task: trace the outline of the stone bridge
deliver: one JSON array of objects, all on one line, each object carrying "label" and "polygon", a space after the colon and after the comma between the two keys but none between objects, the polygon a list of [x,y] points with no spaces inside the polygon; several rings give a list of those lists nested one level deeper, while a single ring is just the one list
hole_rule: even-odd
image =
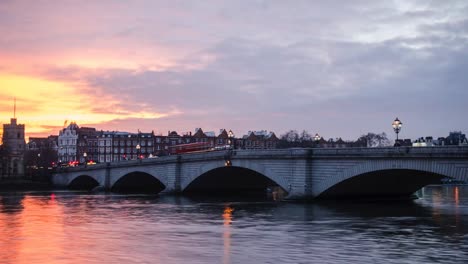
[{"label": "stone bridge", "polygon": [[232,192],[240,194],[275,187],[279,187],[287,193],[287,197],[293,199],[350,197],[382,197],[409,196],[419,189],[429,184],[439,183],[442,178],[447,177],[468,182],[468,147],[453,147],[432,147],[348,148],[326,149],[327,148],[263,150],[229,150],[187,154],[148,159],[99,164],[85,167],[65,168],[58,171],[53,175],[53,183],[57,186],[73,188],[91,188],[99,186],[106,190],[119,191],[145,191],[169,193],[212,192],[228,193]]}]

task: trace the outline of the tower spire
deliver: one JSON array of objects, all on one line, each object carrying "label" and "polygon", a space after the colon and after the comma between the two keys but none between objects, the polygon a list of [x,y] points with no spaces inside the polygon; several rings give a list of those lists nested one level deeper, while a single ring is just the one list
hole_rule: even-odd
[{"label": "tower spire", "polygon": [[16,120],[16,97],[14,97],[14,117]]}]

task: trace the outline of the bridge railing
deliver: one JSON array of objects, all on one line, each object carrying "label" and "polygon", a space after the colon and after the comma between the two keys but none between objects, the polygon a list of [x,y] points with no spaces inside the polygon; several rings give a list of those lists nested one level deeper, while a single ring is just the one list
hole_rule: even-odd
[{"label": "bridge railing", "polygon": [[468,146],[439,146],[437,147],[395,147],[373,148],[298,148],[258,150],[228,150],[197,153],[188,153],[180,155],[165,156],[160,158],[136,160],[103,163],[85,167],[65,168],[59,171],[91,170],[100,169],[110,166],[111,167],[139,166],[144,165],[194,161],[232,158],[247,159],[290,158],[302,158],[306,157],[310,158],[357,157],[373,158],[388,157],[441,157],[468,158]]}]

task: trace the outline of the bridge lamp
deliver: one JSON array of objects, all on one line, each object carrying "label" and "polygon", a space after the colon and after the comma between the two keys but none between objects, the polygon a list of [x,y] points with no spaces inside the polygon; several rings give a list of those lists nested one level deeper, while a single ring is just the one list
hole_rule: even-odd
[{"label": "bridge lamp", "polygon": [[402,127],[402,122],[397,118],[393,121],[392,126],[396,134],[396,141],[395,146],[399,146],[400,144],[399,145],[398,135]]},{"label": "bridge lamp", "polygon": [[314,140],[316,144],[317,146],[319,142],[321,138],[321,137],[317,132],[315,136],[314,135]]},{"label": "bridge lamp", "polygon": [[85,167],[86,167],[87,163],[87,153],[85,152],[84,151],[83,155]]},{"label": "bridge lamp", "polygon": [[235,145],[234,144],[234,139],[233,141],[234,136],[234,132],[233,134],[232,130],[229,130],[228,135],[229,141],[228,139],[228,144],[231,146]]}]

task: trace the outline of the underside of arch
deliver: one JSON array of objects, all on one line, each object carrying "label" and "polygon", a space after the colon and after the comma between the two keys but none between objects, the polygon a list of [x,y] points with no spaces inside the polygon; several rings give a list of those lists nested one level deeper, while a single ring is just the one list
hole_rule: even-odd
[{"label": "underside of arch", "polygon": [[119,180],[115,182],[111,189],[112,192],[127,193],[149,193],[156,194],[164,190],[166,187],[163,183],[156,178],[151,175],[147,173],[141,172],[133,172],[123,176]]},{"label": "underside of arch", "polygon": [[253,170],[234,166],[226,166],[211,170],[199,176],[186,187],[182,192],[186,194],[233,195],[263,195],[267,192],[278,191],[284,192],[276,182],[264,175]]},{"label": "underside of arch", "polygon": [[90,176],[86,175],[81,175],[72,180],[68,186],[69,189],[74,190],[91,190],[96,187],[99,186],[99,182]]},{"label": "underside of arch", "polygon": [[418,190],[427,185],[440,183],[444,176],[439,174],[424,171],[400,169],[393,169],[387,170],[376,171],[355,176],[345,180],[331,187],[320,194],[317,198],[368,198],[372,197],[379,198],[397,198],[410,197]]}]

